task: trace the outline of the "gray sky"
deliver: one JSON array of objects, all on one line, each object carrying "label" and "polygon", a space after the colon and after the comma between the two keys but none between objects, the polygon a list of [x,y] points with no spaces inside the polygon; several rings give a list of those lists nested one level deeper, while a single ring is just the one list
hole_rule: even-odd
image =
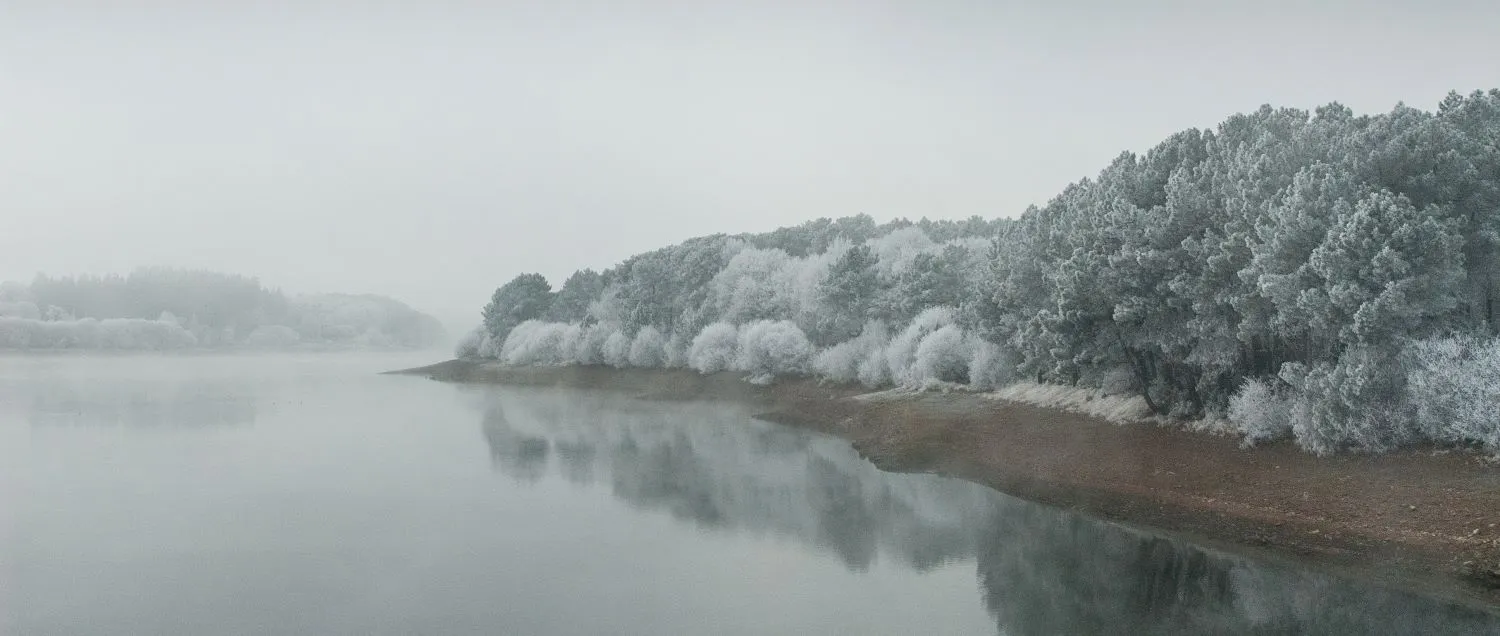
[{"label": "gray sky", "polygon": [[1142,151],[1178,129],[1208,126],[1264,103],[1308,108],[1337,99],[1360,112],[1385,111],[1401,100],[1430,110],[1448,91],[1500,87],[1500,3],[1172,2],[436,2],[401,10],[337,3],[186,3],[23,2],[0,0],[0,279],[28,280],[36,273],[122,273],[138,265],[173,265],[251,274],[289,291],[376,292],[395,296],[462,328],[472,324],[492,288],[522,271],[541,271],[556,283],[577,267],[604,268],[634,253],[705,233],[766,230],[821,216],[922,217],[1013,216],[1099,169],[1123,149]]}]

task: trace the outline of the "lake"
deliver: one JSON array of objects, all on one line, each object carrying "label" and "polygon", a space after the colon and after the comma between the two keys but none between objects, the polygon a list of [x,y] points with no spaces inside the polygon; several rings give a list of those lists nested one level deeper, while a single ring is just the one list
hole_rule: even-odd
[{"label": "lake", "polygon": [[647,401],[612,392],[454,385],[376,372],[432,362],[435,353],[133,356],[0,355],[0,634],[797,634],[1500,633],[1495,615],[1291,566],[1256,561],[1010,498],[970,483],[936,476],[882,473],[837,438],[755,420],[751,408],[736,403]]}]

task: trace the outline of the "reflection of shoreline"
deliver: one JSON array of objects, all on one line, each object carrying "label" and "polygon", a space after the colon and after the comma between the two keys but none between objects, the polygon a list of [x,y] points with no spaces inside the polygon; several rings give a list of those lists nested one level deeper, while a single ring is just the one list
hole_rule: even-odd
[{"label": "reflection of shoreline", "polygon": [[535,483],[545,475],[551,443],[547,438],[520,434],[508,425],[503,408],[498,404],[492,404],[485,410],[482,428],[489,446],[493,465],[516,481],[523,483]]},{"label": "reflection of shoreline", "polygon": [[1201,549],[1193,545],[1017,500],[991,521],[979,542],[978,573],[985,604],[1007,634],[1097,633],[1144,634],[1500,634],[1500,616],[1391,589],[1369,586],[1311,571],[1301,571]]},{"label": "reflection of shoreline", "polygon": [[[921,475],[896,475],[879,472],[840,440],[750,419],[743,411],[717,404],[656,403],[609,395],[533,391],[523,395],[493,396],[481,405],[481,428],[497,471],[521,483],[534,483],[549,474],[556,454],[557,473],[573,485],[607,484],[614,496],[636,509],[665,512],[704,528],[801,538],[835,553],[853,570],[866,570],[879,554],[921,568],[973,556],[971,530],[993,498],[988,490],[973,484]],[[942,540],[917,552],[907,547]]]},{"label": "reflection of shoreline", "polygon": [[[399,372],[472,385],[565,387],[629,392],[669,399],[724,399],[752,406],[776,420],[846,438],[879,465],[899,469],[938,469],[1026,498],[1064,507],[1084,507],[1098,516],[1208,540],[1254,556],[1263,554],[1402,586],[1419,594],[1437,594],[1500,610],[1500,590],[1491,574],[1500,572],[1500,545],[1471,533],[1489,510],[1500,510],[1500,491],[1493,487],[1493,471],[1466,453],[1409,453],[1373,458],[1315,458],[1284,444],[1246,451],[1231,441],[1163,427],[1123,426],[1057,409],[1032,407],[994,395],[926,392],[868,394],[856,386],[824,384],[810,379],[791,379],[768,386],[751,386],[737,373],[701,374],[688,370],[617,369],[603,366],[513,367],[473,361],[453,360]],[[1392,505],[1427,501],[1440,505]]]},{"label": "reflection of shoreline", "polygon": [[956,561],[975,560],[982,598],[1004,633],[1392,633],[1424,627],[1427,633],[1500,633],[1495,617],[1395,591],[1361,586],[1328,576],[1257,563],[1007,497],[968,482],[878,471],[840,440],[752,419],[732,404],[647,402],[619,394],[538,389],[521,392],[502,389],[484,393],[481,427],[498,471],[524,484],[546,479],[556,454],[559,474],[572,484],[609,483],[613,496],[638,509],[661,512],[708,530],[775,534],[838,555],[851,571],[862,572],[883,558],[920,571]]}]

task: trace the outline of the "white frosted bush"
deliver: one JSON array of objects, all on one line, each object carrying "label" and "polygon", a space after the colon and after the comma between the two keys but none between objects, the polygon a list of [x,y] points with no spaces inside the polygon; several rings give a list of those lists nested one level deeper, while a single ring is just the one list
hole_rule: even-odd
[{"label": "white frosted bush", "polygon": [[739,331],[738,354],[736,369],[751,373],[753,378],[767,380],[778,375],[806,373],[814,351],[810,342],[801,329],[790,321],[758,321],[743,326]]},{"label": "white frosted bush", "polygon": [[891,382],[903,386],[919,384],[920,380],[912,376],[912,368],[916,358],[917,350],[923,338],[939,329],[954,323],[954,311],[947,307],[935,307],[924,311],[916,316],[910,325],[894,338],[887,349],[885,356]]},{"label": "white frosted bush", "polygon": [[[883,322],[873,321],[866,325],[859,336],[828,348],[816,356],[812,364],[814,371],[821,376],[836,382],[846,383],[859,382],[871,388],[879,387],[886,382],[884,351],[890,340]],[[875,372],[863,373],[867,369]]]},{"label": "white frosted bush", "polygon": [[605,346],[612,336],[620,331],[618,324],[605,322],[584,327],[574,341],[572,348],[572,358],[576,363],[584,365],[595,365],[606,364],[605,357]]},{"label": "white frosted bush", "polygon": [[857,371],[857,378],[862,385],[873,388],[890,385],[893,381],[883,351],[867,358],[860,362]]},{"label": "white frosted bush", "polygon": [[586,334],[584,326],[577,324],[564,324],[560,340],[557,344],[557,357],[561,364],[566,365],[580,364],[577,353]]},{"label": "white frosted bush", "polygon": [[984,390],[994,390],[1009,384],[1014,380],[1014,372],[1017,360],[1009,350],[976,336],[972,336],[972,353],[969,364],[969,383],[976,388]]},{"label": "white frosted bush", "polygon": [[857,378],[857,369],[860,358],[859,339],[855,338],[829,347],[820,352],[815,356],[812,366],[815,373],[820,377],[840,383],[853,383]]},{"label": "white frosted bush", "polygon": [[618,368],[625,368],[629,363],[629,356],[632,343],[632,339],[620,331],[613,331],[603,343],[602,354],[602,363]]},{"label": "white frosted bush", "polygon": [[637,334],[630,347],[628,361],[631,366],[642,368],[659,368],[663,366],[665,359],[665,350],[666,340],[660,331],[650,326],[641,329]]},{"label": "white frosted bush", "polygon": [[1289,436],[1292,432],[1292,414],[1293,402],[1286,393],[1285,389],[1277,389],[1273,382],[1259,379],[1248,379],[1230,399],[1227,414],[1236,431],[1243,436],[1243,444],[1248,447],[1266,441],[1271,441]]},{"label": "white frosted bush", "polygon": [[535,332],[541,324],[538,320],[524,321],[512,329],[501,344],[498,359],[502,362],[508,364],[529,364],[534,354]]},{"label": "white frosted bush", "polygon": [[1500,338],[1483,341],[1465,338],[1438,338],[1409,343],[1405,355],[1407,366],[1407,398],[1413,409],[1416,428],[1426,437],[1436,442],[1450,444],[1480,444],[1492,452],[1500,452]]},{"label": "white frosted bush", "polygon": [[501,359],[506,365],[557,366],[573,362],[568,350],[570,335],[578,328],[570,324],[535,321],[526,321],[515,327],[507,337],[501,352]]},{"label": "white frosted bush", "polygon": [[684,368],[688,367],[688,350],[691,343],[679,333],[674,332],[664,346],[664,367],[673,369]]},{"label": "white frosted bush", "polygon": [[738,331],[734,325],[718,322],[705,327],[693,340],[689,349],[688,364],[692,368],[706,374],[733,369],[737,359]]},{"label": "white frosted bush", "polygon": [[456,358],[463,359],[470,359],[480,357],[480,348],[484,341],[486,333],[483,324],[471,330],[461,337],[455,345],[454,354]]},{"label": "white frosted bush", "polygon": [[969,383],[969,363],[972,356],[972,344],[959,326],[950,324],[942,327],[922,338],[915,351],[906,381],[913,386],[927,386],[938,383]]},{"label": "white frosted bush", "polygon": [[1292,431],[1298,446],[1320,456],[1342,451],[1380,452],[1415,441],[1419,436],[1411,425],[1409,410],[1403,400],[1405,379],[1386,351],[1370,348],[1356,348],[1345,352],[1335,364],[1319,363],[1310,367],[1295,363],[1284,364],[1279,376],[1292,387],[1292,403],[1289,411]]},{"label": "white frosted bush", "polygon": [[582,365],[594,365],[599,364],[601,357],[602,342],[595,344],[596,336],[599,330],[599,325],[595,324],[581,327],[579,336],[571,343],[570,358],[576,363]]},{"label": "white frosted bush", "polygon": [[500,355],[500,346],[504,343],[498,343],[491,333],[486,331],[483,336],[477,351],[478,357],[489,359],[498,359]]}]

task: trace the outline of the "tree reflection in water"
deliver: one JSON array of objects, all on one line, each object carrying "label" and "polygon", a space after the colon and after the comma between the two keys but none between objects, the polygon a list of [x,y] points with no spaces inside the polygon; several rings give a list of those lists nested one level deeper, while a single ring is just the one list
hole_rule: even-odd
[{"label": "tree reflection in water", "polygon": [[885,473],[864,460],[843,440],[752,419],[742,405],[652,402],[606,392],[491,389],[474,394],[482,411],[482,429],[498,472],[530,484],[546,477],[553,450],[562,476],[572,484],[608,483],[614,496],[639,510],[664,512],[709,531],[776,535],[837,555],[851,571],[862,572],[881,559],[922,571],[957,561],[975,562],[982,599],[1004,634],[1303,633],[1340,634],[1409,633],[1500,634],[1500,620],[1495,615],[1399,591],[1201,549],[1196,546],[1008,497],[971,483],[929,475]]}]

